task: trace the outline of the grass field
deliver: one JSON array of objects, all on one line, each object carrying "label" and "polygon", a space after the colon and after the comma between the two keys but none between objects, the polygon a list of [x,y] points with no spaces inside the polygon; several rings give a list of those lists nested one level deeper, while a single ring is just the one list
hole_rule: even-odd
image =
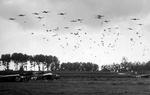
[{"label": "grass field", "polygon": [[150,79],[148,78],[108,78],[86,79],[88,78],[63,78],[59,80],[48,81],[44,81],[38,80],[38,81],[20,82],[4,82],[0,83],[0,95],[150,95]]}]

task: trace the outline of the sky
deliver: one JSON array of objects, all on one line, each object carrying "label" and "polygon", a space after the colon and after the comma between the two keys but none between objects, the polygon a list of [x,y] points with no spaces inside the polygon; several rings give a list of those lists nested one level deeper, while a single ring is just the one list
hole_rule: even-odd
[{"label": "sky", "polygon": [[0,54],[12,53],[17,52],[25,53],[31,55],[40,54],[57,56],[61,62],[92,62],[100,65],[116,63],[121,63],[122,57],[126,57],[130,61],[136,61],[145,62],[150,60],[150,5],[150,0],[0,0]]}]

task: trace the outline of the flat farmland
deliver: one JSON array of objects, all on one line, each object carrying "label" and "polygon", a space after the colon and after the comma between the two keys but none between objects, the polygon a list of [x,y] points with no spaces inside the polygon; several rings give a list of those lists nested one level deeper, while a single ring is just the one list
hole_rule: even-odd
[{"label": "flat farmland", "polygon": [[0,85],[0,95],[150,95],[150,79],[148,78],[96,78],[91,79],[89,78],[62,78],[58,80],[46,81],[40,80],[36,81],[22,82],[1,82]]}]

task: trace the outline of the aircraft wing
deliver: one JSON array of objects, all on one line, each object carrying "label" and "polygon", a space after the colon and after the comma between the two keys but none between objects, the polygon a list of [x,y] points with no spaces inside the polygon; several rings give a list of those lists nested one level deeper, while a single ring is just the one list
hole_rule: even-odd
[{"label": "aircraft wing", "polygon": [[10,75],[0,75],[0,78],[8,77],[12,77],[21,76],[18,74],[12,74]]},{"label": "aircraft wing", "polygon": [[138,75],[135,77],[142,78],[142,77],[145,78],[149,78],[150,76],[150,74],[140,74],[142,75]]}]

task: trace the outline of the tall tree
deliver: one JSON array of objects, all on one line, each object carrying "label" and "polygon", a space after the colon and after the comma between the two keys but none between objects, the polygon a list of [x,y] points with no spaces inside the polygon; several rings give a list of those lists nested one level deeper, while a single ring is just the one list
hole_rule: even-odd
[{"label": "tall tree", "polygon": [[51,70],[52,71],[60,70],[59,69],[59,64],[60,66],[58,58],[55,56],[53,57],[52,57]]},{"label": "tall tree", "polygon": [[47,71],[51,70],[50,69],[51,64],[53,61],[53,56],[49,55],[50,56],[45,56],[45,59]]},{"label": "tall tree", "polygon": [[18,70],[19,58],[18,53],[13,53],[11,58],[12,60],[15,64],[15,70]]},{"label": "tall tree", "polygon": [[16,68],[15,66],[16,70],[18,70],[19,63],[21,64],[19,65],[24,65],[24,61],[25,63],[28,59],[28,56],[26,54],[18,53],[13,53],[11,58],[14,62],[16,64]]},{"label": "tall tree", "polygon": [[23,64],[21,64],[24,70],[25,68],[27,71],[27,61],[29,60],[29,56],[27,54],[23,54],[22,57],[21,63]]},{"label": "tall tree", "polygon": [[11,55],[9,54],[3,54],[2,56],[1,54],[1,59],[2,63],[6,68],[6,70],[9,70],[9,64],[11,60]]},{"label": "tall tree", "polygon": [[40,54],[41,55],[36,55],[35,54],[34,59],[38,66],[39,71],[41,71],[40,66],[42,64],[44,64],[45,60],[45,59],[44,55]]},{"label": "tall tree", "polygon": [[36,63],[33,56],[31,55],[27,55],[29,56],[28,59],[30,63],[31,66],[30,69],[31,71],[33,66],[34,68],[34,72],[35,70]]},{"label": "tall tree", "polygon": [[63,71],[67,70],[66,69],[66,63],[62,63],[60,66],[60,70]]},{"label": "tall tree", "polygon": [[99,66],[97,64],[93,64],[92,69],[93,67],[92,71],[98,71],[99,70]]}]

